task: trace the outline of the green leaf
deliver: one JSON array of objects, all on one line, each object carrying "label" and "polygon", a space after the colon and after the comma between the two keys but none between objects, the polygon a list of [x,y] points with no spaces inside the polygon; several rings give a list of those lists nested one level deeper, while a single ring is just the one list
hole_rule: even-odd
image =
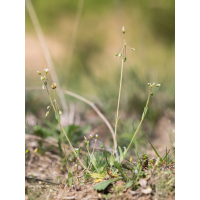
[{"label": "green leaf", "polygon": [[68,179],[71,178],[72,178],[73,174],[72,175],[71,169],[69,169],[68,174]]},{"label": "green leaf", "polygon": [[118,161],[114,161],[114,164],[115,166],[119,171],[125,180],[127,181],[128,177],[126,175],[123,171],[122,168],[122,164],[117,162]]},{"label": "green leaf", "polygon": [[125,184],[126,189],[127,188],[130,188],[133,184],[133,180],[130,181]]},{"label": "green leaf", "polygon": [[89,149],[89,141],[87,141],[86,146],[87,149]]},{"label": "green leaf", "polygon": [[115,161],[118,161],[119,159],[119,157],[117,157],[116,156]]},{"label": "green leaf", "polygon": [[114,164],[117,169],[121,169],[122,168],[122,164],[117,162],[118,161],[114,161]]},{"label": "green leaf", "polygon": [[[157,156],[159,157],[161,162],[163,161],[162,159],[152,144],[151,143],[148,138],[147,139]],[[146,136],[147,137],[147,136]]]},{"label": "green leaf", "polygon": [[169,157],[168,158],[170,164],[174,159],[175,157],[171,159],[171,156],[175,153],[175,149]]},{"label": "green leaf", "polygon": [[118,146],[118,147],[120,154],[120,164],[123,160],[123,154],[120,146]]},{"label": "green leaf", "polygon": [[91,162],[96,169],[96,159],[93,153],[91,155]]},{"label": "green leaf", "polygon": [[94,189],[100,191],[101,190],[105,190],[107,186],[111,183],[122,179],[122,177],[119,177],[119,178],[106,181],[100,183],[94,186]]},{"label": "green leaf", "polygon": [[168,159],[167,155],[168,156],[170,149],[167,153],[167,149],[166,148],[166,153],[163,155],[162,160],[163,162],[166,158],[166,165],[168,161],[167,157]]},{"label": "green leaf", "polygon": [[109,163],[111,167],[114,165],[115,158],[113,154],[111,154],[109,159]]},{"label": "green leaf", "polygon": [[65,182],[69,182],[68,183],[71,188],[72,184],[72,178],[70,178]]}]

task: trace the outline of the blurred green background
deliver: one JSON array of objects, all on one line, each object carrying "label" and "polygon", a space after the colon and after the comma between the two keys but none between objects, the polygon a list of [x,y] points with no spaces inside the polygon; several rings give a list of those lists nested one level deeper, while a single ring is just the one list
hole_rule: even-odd
[{"label": "blurred green background", "polygon": [[[175,1],[140,0],[115,0],[111,1],[105,0],[97,1],[91,0],[80,1],[70,0],[51,1],[47,0],[33,0],[32,3],[41,26],[58,75],[61,87],[78,94],[86,98],[95,103],[111,123],[114,128],[114,121],[116,112],[120,75],[121,59],[114,57],[115,53],[119,50],[123,43],[122,25],[126,30],[125,38],[126,36],[127,45],[136,49],[135,51],[127,50],[127,60],[124,67],[123,81],[119,113],[120,117],[118,136],[120,145],[126,145],[132,136],[132,127],[136,127],[141,117],[148,95],[148,82],[154,82],[162,84],[160,88],[154,88],[154,95],[150,100],[149,109],[139,134],[138,139],[147,134],[153,140],[154,145],[169,144],[170,139],[168,134],[174,127],[175,93]],[[29,14],[26,8],[25,15],[26,46],[25,67],[25,80],[26,86],[42,87],[42,83],[36,71],[44,72],[43,69],[48,67],[43,54],[42,50]],[[102,121],[89,106],[79,100],[65,95],[68,107],[74,108],[74,122],[82,127],[89,125],[91,126],[90,130],[88,134],[97,128],[101,140],[108,145],[111,139],[109,131]],[[46,108],[49,104],[47,93],[43,90],[26,90],[25,111],[26,119],[31,127],[35,124],[44,125],[44,117],[46,112]],[[79,21],[76,17],[78,8],[82,1],[83,5]],[[52,111],[46,120],[54,123],[54,115]],[[72,40],[75,44],[72,56],[70,56]],[[77,35],[74,34],[74,27],[77,26]],[[146,140],[141,139],[141,143],[145,146]]]}]

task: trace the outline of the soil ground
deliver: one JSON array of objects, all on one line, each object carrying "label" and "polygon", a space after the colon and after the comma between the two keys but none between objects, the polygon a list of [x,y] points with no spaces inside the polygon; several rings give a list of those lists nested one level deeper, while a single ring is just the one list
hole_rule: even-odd
[{"label": "soil ground", "polygon": [[[173,190],[172,192],[166,191],[161,187],[156,187],[156,192],[152,192],[147,194],[141,192],[141,187],[135,192],[130,189],[126,189],[120,190],[117,193],[112,186],[112,184],[103,192],[98,192],[95,190],[93,188],[96,183],[90,181],[78,187],[72,187],[70,188],[65,185],[65,179],[67,176],[67,170],[63,166],[60,158],[57,151],[51,148],[51,151],[47,152],[43,155],[37,153],[33,153],[35,148],[37,148],[38,142],[41,138],[34,136],[30,135],[26,135],[26,145],[30,152],[30,156],[28,161],[26,161],[26,186],[25,190],[26,194],[25,199],[46,199],[50,200],[59,199],[75,199],[79,200],[98,199],[106,199],[106,194],[111,193],[110,199],[118,199],[125,200],[131,199],[144,200],[175,199],[175,193]],[[49,138],[44,141],[46,146],[53,145],[57,146],[56,140]],[[157,182],[155,181],[160,181],[162,177],[158,177],[154,176],[156,177],[152,177],[149,184],[154,187]],[[162,167],[163,172],[169,169],[169,168],[173,171],[173,175],[175,175],[175,168],[174,164],[173,166],[166,166]],[[126,184],[120,180],[115,183],[114,185],[119,188]],[[66,145],[67,154],[70,153],[70,148]],[[33,176],[42,180],[36,180],[29,178]],[[149,151],[150,154],[154,152]]]}]

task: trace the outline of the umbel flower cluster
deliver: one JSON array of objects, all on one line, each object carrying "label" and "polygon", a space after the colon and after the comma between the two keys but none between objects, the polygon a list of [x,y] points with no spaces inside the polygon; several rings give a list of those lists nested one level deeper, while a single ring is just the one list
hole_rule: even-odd
[{"label": "umbel flower cluster", "polygon": [[127,60],[126,55],[126,47],[127,47],[132,50],[136,50],[135,49],[128,46],[126,41],[125,38],[125,29],[123,25],[122,30],[122,32],[124,36],[124,41],[123,45],[120,49],[115,55],[117,57],[118,55],[118,58],[123,57],[123,61],[126,62],[126,58]]}]

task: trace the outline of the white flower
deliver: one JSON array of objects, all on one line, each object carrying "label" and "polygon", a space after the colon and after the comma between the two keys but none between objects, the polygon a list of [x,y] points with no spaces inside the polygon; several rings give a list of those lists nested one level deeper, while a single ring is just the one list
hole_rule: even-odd
[{"label": "white flower", "polygon": [[38,71],[36,72],[40,75],[42,74]]},{"label": "white flower", "polygon": [[75,164],[75,168],[77,165],[78,164]]},{"label": "white flower", "polygon": [[45,87],[43,83],[42,89],[45,89]]},{"label": "white flower", "polygon": [[96,138],[98,138],[98,134],[96,134]]},{"label": "white flower", "polygon": [[122,29],[122,33],[125,34],[125,29],[123,25]]},{"label": "white flower", "polygon": [[78,148],[75,148],[76,153],[78,150]]},{"label": "white flower", "polygon": [[136,174],[138,174],[138,170],[136,168],[135,173]]},{"label": "white flower", "polygon": [[46,75],[47,74],[49,70],[48,68],[43,70],[45,71]]},{"label": "white flower", "polygon": [[51,107],[49,106],[46,108],[49,109]]},{"label": "white flower", "polygon": [[41,76],[41,80],[43,80],[43,76]]},{"label": "white flower", "polygon": [[48,116],[49,112],[50,111],[48,111],[45,116],[46,118]]},{"label": "white flower", "polygon": [[59,114],[62,115],[62,113],[63,112],[59,111]]}]

